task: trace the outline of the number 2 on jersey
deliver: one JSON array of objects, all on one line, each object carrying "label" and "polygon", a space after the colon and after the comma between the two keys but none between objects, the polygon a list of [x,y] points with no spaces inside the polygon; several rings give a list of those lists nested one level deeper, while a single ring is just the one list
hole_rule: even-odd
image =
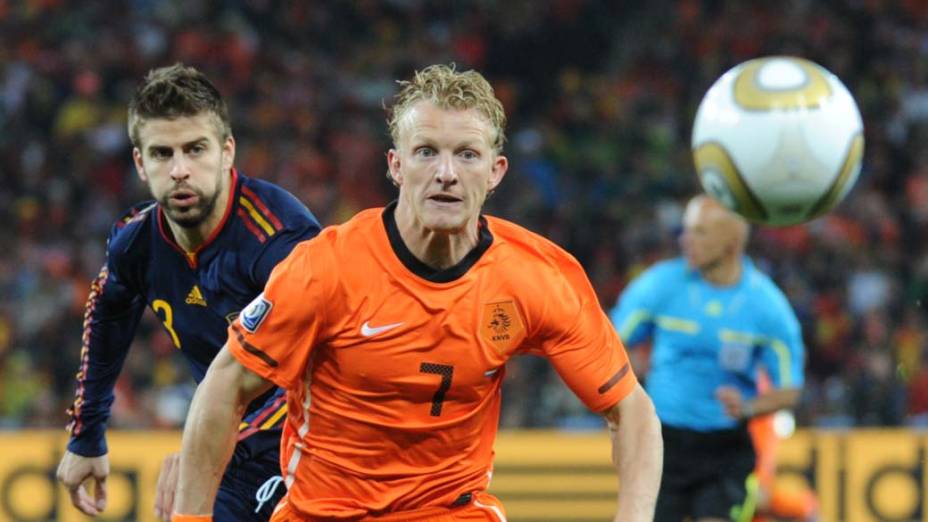
[{"label": "number 2 on jersey", "polygon": [[173,327],[173,313],[170,304],[164,300],[160,299],[157,299],[152,302],[152,309],[157,315],[160,310],[164,312],[163,324],[167,330],[171,337],[172,341],[176,348],[181,349],[181,344],[179,338]]},{"label": "number 2 on jersey", "polygon": [[436,374],[441,376],[441,381],[438,388],[433,397],[430,414],[432,416],[440,416],[446,393],[450,388],[452,380],[454,366],[435,363],[423,362],[420,366],[420,373]]}]

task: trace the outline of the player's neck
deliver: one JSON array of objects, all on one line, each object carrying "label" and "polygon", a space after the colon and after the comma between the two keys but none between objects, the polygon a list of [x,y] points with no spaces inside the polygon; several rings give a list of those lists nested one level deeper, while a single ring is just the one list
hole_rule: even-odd
[{"label": "player's neck", "polygon": [[739,255],[722,259],[708,267],[705,268],[700,271],[703,278],[715,286],[731,286],[736,284],[740,281],[743,268],[743,264]]},{"label": "player's neck", "polygon": [[218,222],[213,223],[212,215],[211,217],[196,227],[182,227],[168,218],[166,220],[176,243],[187,252],[194,252],[204,243],[214,229]]},{"label": "player's neck", "polygon": [[398,208],[394,215],[398,231],[405,245],[416,258],[433,269],[440,270],[446,269],[456,265],[476,247],[479,241],[479,233],[476,217],[468,222],[460,231],[450,233],[438,232],[427,228],[410,213],[401,212]]}]

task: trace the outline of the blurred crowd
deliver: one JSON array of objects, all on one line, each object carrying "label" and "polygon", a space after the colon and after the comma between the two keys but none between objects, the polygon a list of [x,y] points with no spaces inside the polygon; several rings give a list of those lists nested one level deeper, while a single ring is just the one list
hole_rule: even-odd
[{"label": "blurred crowd", "polygon": [[[786,291],[801,320],[808,351],[807,385],[798,417],[801,424],[815,426],[928,425],[928,330],[924,302],[928,297],[928,93],[928,2],[875,0],[762,2],[677,0],[606,2],[591,0],[483,0],[444,2],[401,0],[330,2],[163,0],[68,2],[61,0],[0,0],[0,223],[0,388],[0,428],[63,426],[75,386],[85,298],[102,260],[109,226],[122,210],[148,195],[134,173],[125,126],[125,106],[136,84],[150,68],[181,61],[202,68],[228,98],[238,149],[237,166],[243,173],[277,182],[299,196],[324,224],[340,223],[360,209],[386,204],[396,193],[384,176],[388,139],[383,108],[401,79],[426,64],[451,62],[486,73],[508,110],[510,172],[486,212],[516,221],[562,244],[585,265],[605,308],[611,307],[623,286],[650,262],[675,254],[682,205],[698,188],[689,151],[690,126],[700,97],[721,73],[743,60],[766,54],[791,54],[813,59],[839,76],[856,96],[867,128],[865,162],[859,183],[838,210],[805,226],[780,229],[754,227],[749,253]],[[146,314],[118,385],[113,427],[176,427],[182,422],[193,387],[183,361],[153,316]],[[509,366],[503,425],[581,427],[597,423],[567,391],[544,360],[523,356]]]}]

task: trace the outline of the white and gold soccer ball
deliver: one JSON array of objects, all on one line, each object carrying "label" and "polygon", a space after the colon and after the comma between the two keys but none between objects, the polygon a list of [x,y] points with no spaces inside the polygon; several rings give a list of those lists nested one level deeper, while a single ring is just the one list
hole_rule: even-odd
[{"label": "white and gold soccer ball", "polygon": [[863,123],[854,99],[839,79],[823,67],[804,59],[785,56],[773,56],[749,60],[730,69],[711,86],[699,106],[693,127],[692,146],[696,169],[703,187],[708,194],[752,222],[770,225],[792,225],[810,220],[831,210],[847,195],[858,177],[864,150]]}]

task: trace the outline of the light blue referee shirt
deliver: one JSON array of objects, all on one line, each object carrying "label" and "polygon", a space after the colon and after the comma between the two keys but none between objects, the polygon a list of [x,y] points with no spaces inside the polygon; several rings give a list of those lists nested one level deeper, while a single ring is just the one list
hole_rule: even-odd
[{"label": "light blue referee shirt", "polygon": [[651,338],[652,342],[651,368],[645,384],[662,423],[673,427],[704,431],[734,428],[739,423],[725,414],[722,404],[715,397],[716,388],[725,385],[736,386],[747,399],[757,396],[756,379],[758,367],[763,367],[770,376],[775,388],[797,388],[803,385],[804,350],[799,323],[785,296],[770,278],[760,271],[745,256],[741,279],[735,285],[720,287],[707,282],[681,258],[662,261],[645,271],[628,286],[611,312],[611,319],[624,343],[630,348]]}]

